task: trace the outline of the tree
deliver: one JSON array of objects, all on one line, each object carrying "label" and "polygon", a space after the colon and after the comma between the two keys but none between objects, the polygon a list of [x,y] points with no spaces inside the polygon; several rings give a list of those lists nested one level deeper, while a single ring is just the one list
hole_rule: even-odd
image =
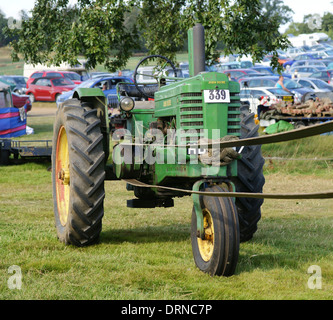
[{"label": "tree", "polygon": [[3,32],[4,29],[8,27],[8,19],[6,18],[4,13],[0,10],[0,47],[6,46],[7,45],[16,38],[14,36],[10,36]]},{"label": "tree", "polygon": [[291,21],[292,19],[292,13],[295,13],[294,12],[289,6],[285,5],[284,4],[282,0],[261,0],[261,6],[263,10],[263,13],[265,17],[270,17],[274,16],[281,25],[283,25]]},{"label": "tree", "polygon": [[313,18],[314,17],[310,14],[306,15],[303,17],[303,22],[299,23],[291,23],[288,28],[285,32],[285,34],[294,34],[292,35],[306,34],[318,32],[323,32],[327,34],[332,38],[333,36],[333,14],[329,12],[325,12],[323,16],[321,18],[321,28],[319,29],[315,28],[311,28],[309,23]]},{"label": "tree", "polygon": [[[278,48],[286,48],[288,44],[286,37],[278,34],[279,20],[276,15],[271,17],[265,15],[262,9],[260,0],[130,0],[126,1],[112,0],[79,0],[75,6],[68,7],[69,0],[37,0],[30,19],[22,22],[22,29],[9,30],[5,28],[7,33],[18,35],[18,40],[12,42],[12,59],[17,60],[18,54],[22,54],[25,61],[36,64],[40,63],[59,64],[63,61],[67,61],[72,64],[76,64],[78,55],[86,56],[89,67],[94,67],[98,64],[102,64],[111,71],[124,67],[133,49],[138,47],[138,30],[142,30],[145,40],[145,44],[150,53],[158,53],[174,59],[176,53],[183,45],[188,29],[197,23],[201,23],[205,27],[206,47],[206,59],[214,59],[217,55],[216,46],[218,41],[223,41],[226,53],[236,52],[242,54],[251,54],[255,60],[261,60],[266,53],[274,51]],[[125,19],[135,6],[139,9],[136,22],[124,24]],[[278,65],[276,53],[273,60],[274,66]]]}]

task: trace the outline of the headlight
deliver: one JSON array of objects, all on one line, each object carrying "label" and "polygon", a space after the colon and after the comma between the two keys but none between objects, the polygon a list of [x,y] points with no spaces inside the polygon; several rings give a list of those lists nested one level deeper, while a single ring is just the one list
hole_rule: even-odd
[{"label": "headlight", "polygon": [[123,111],[127,112],[131,111],[134,107],[135,104],[133,99],[129,97],[125,97],[120,100],[120,107]]}]

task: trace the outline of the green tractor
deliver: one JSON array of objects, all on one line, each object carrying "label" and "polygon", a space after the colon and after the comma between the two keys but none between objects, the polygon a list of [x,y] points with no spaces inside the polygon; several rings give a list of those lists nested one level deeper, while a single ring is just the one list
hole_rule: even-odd
[{"label": "green tractor", "polygon": [[[264,183],[263,168],[264,160],[261,154],[261,145],[219,149],[219,142],[232,139],[240,139],[258,136],[258,128],[247,105],[242,105],[239,96],[239,84],[229,80],[225,74],[205,71],[204,28],[198,23],[189,32],[189,54],[190,78],[176,77],[180,72],[167,57],[149,56],[140,61],[134,73],[134,84],[122,83],[117,85],[118,98],[114,103],[112,115],[108,108],[108,101],[100,89],[77,89],[72,99],[66,101],[58,108],[54,128],[52,162],[52,176],[55,222],[59,241],[77,246],[86,246],[97,242],[102,228],[102,219],[104,214],[105,180],[127,180],[127,189],[133,191],[136,198],[127,202],[128,207],[136,208],[173,207],[173,198],[186,196],[192,193],[193,203],[191,230],[192,249],[195,262],[199,269],[212,275],[230,276],[234,274],[238,259],[240,242],[251,239],[256,230],[261,214],[262,199],[215,196],[214,193],[233,192],[261,193]],[[147,72],[149,60],[156,65]]]}]

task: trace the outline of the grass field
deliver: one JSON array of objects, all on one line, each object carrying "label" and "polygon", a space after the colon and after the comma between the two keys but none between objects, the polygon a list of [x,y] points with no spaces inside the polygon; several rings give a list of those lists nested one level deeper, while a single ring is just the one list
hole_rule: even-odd
[{"label": "grass field", "polygon": [[[106,182],[105,213],[100,243],[87,248],[78,248],[64,245],[58,241],[54,225],[50,162],[28,162],[0,168],[0,300],[70,299],[79,300],[87,299],[142,300],[160,299],[201,300],[275,300],[279,299],[333,300],[333,211],[332,200],[265,200],[262,209],[262,218],[253,239],[241,244],[239,262],[234,276],[227,278],[210,276],[199,271],[193,261],[190,239],[190,222],[192,202],[190,197],[175,200],[175,208],[131,209],[126,207],[126,199],[133,199],[133,192],[126,191],[124,182]],[[332,190],[333,169],[331,161],[304,161],[268,160],[265,166],[265,192],[273,193],[290,192],[313,192]],[[332,149],[333,136],[320,136],[292,142],[263,146],[264,156],[301,158],[326,157],[333,158]],[[23,139],[51,139],[55,105],[51,103],[35,103],[27,124],[35,129],[35,134]],[[321,289],[310,289],[307,282],[311,279],[307,269],[314,265],[321,269]],[[8,282],[12,275],[9,268],[15,264],[22,272],[22,289],[9,289]]]}]

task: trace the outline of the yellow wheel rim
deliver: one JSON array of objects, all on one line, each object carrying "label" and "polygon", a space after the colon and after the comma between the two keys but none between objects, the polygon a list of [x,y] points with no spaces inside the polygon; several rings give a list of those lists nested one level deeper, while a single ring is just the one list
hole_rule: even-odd
[{"label": "yellow wheel rim", "polygon": [[56,187],[57,205],[59,216],[60,222],[64,227],[67,222],[69,209],[70,187],[69,161],[68,144],[67,135],[64,127],[62,126],[58,132],[56,152],[56,173],[55,171]]},{"label": "yellow wheel rim", "polygon": [[197,238],[199,251],[201,256],[204,261],[208,262],[211,258],[213,253],[214,245],[214,230],[213,219],[210,212],[205,208],[203,211],[204,233],[205,240],[200,239],[202,238]]}]

